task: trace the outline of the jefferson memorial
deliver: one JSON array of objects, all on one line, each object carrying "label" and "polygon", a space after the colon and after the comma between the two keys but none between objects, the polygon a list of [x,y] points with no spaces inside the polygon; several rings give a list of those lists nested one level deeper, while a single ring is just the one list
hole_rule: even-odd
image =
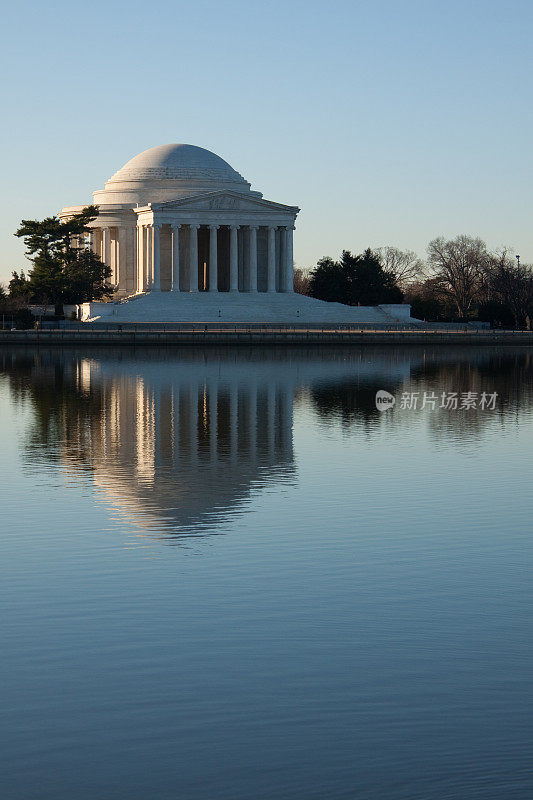
[{"label": "jefferson memorial", "polygon": [[[93,192],[93,203],[99,207],[99,216],[91,225],[90,246],[111,269],[116,295],[112,302],[87,302],[82,305],[80,316],[84,321],[121,322],[317,322],[346,323],[373,322],[387,324],[410,321],[410,306],[401,304],[370,307],[352,307],[310,298],[293,292],[293,232],[299,208],[267,200],[222,158],[203,148],[186,144],[169,144],[148,149],[131,159],[107,181],[104,189]],[[68,206],[61,210],[59,217],[66,220],[85,206]]]}]

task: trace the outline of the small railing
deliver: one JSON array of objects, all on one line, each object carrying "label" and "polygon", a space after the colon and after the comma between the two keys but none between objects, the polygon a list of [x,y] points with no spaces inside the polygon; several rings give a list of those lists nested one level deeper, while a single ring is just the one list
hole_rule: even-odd
[{"label": "small railing", "polygon": [[97,331],[111,332],[111,331],[203,333],[225,333],[229,332],[256,333],[297,333],[301,332],[334,333],[389,332],[470,332],[476,334],[482,332],[496,332],[492,329],[452,323],[447,324],[395,323],[303,323],[255,323],[245,322],[241,323],[217,321],[211,322],[177,322],[173,323],[137,322],[77,322],[64,320],[60,322],[42,322],[42,330]]},{"label": "small railing", "polygon": [[67,338],[87,337],[100,338],[110,335],[124,334],[159,335],[186,335],[201,338],[207,335],[226,335],[254,337],[275,335],[281,338],[288,336],[302,338],[318,335],[329,338],[370,334],[378,335],[393,334],[403,336],[407,339],[421,334],[433,336],[437,339],[448,334],[466,334],[468,338],[483,339],[506,337],[518,339],[533,339],[533,332],[527,331],[473,328],[462,325],[435,328],[431,326],[358,324],[359,325],[330,325],[222,323],[123,323],[116,324],[76,323],[61,324],[51,323],[44,325],[40,328],[16,331],[12,330],[0,331],[4,337],[42,335],[43,339],[55,335]]}]

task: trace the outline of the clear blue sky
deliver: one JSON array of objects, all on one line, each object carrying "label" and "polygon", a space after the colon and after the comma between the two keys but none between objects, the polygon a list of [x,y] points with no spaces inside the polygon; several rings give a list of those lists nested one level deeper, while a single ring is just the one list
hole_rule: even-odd
[{"label": "clear blue sky", "polygon": [[20,219],[55,214],[63,205],[90,202],[92,192],[131,157],[150,146],[179,141],[207,147],[223,157],[269,199],[301,206],[295,238],[295,259],[300,266],[311,266],[323,255],[387,244],[413,249],[423,256],[429,239],[463,233],[482,236],[491,247],[510,245],[527,261],[533,261],[531,214],[533,187],[531,159],[532,125],[531,53],[533,1],[386,0],[339,2],[212,2],[69,2],[39,3],[32,1],[4,7],[0,51],[3,62],[2,191],[0,281],[25,264],[22,245],[12,235]]}]

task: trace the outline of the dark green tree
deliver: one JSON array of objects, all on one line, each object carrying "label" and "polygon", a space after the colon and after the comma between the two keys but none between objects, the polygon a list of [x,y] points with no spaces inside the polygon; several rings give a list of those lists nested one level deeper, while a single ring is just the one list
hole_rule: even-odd
[{"label": "dark green tree", "polygon": [[348,250],[343,251],[340,259],[336,262],[329,258],[321,259],[311,274],[310,281],[309,294],[318,299],[343,303],[349,305],[377,305],[383,303],[400,303],[404,296],[396,284],[394,274],[384,269],[379,257],[369,248],[360,255],[354,255]]},{"label": "dark green tree", "polygon": [[[55,316],[62,316],[64,302],[75,303],[109,297],[113,294],[113,288],[109,283],[111,272],[85,244],[85,235],[89,229],[89,225],[98,215],[98,206],[88,206],[65,222],[55,217],[49,217],[42,220],[23,220],[15,234],[19,238],[23,238],[26,246],[26,255],[33,265],[26,282],[27,295],[31,295],[33,301],[55,305]],[[22,292],[21,278],[14,272],[12,283],[15,291]]]},{"label": "dark green tree", "polygon": [[380,258],[368,247],[361,256],[354,257],[349,253],[343,252],[341,263],[346,263],[349,276],[350,298],[350,304],[373,305],[384,303],[402,303],[403,293],[396,284],[394,274],[383,268]]},{"label": "dark green tree", "polygon": [[[0,315],[3,317],[1,321],[10,327],[14,325],[18,328],[29,328],[33,326],[34,322],[34,318],[28,306],[27,294],[21,289],[20,293],[11,294],[6,292],[3,286],[0,286]],[[17,276],[17,280],[21,286],[25,286],[26,282],[23,272],[21,276]],[[10,281],[10,288],[13,281]]]},{"label": "dark green tree", "polygon": [[321,300],[339,302],[346,302],[348,288],[345,275],[339,263],[328,257],[324,257],[318,261],[316,268],[310,273],[309,291],[309,295]]},{"label": "dark green tree", "polygon": [[93,300],[108,297],[113,294],[114,288],[108,282],[111,275],[111,269],[102,263],[96,254],[89,248],[73,250],[69,259],[64,268],[64,274],[66,279],[65,302],[76,303],[89,299]]},{"label": "dark green tree", "polygon": [[30,290],[29,283],[23,270],[20,274],[15,271],[12,272],[12,277],[9,282],[8,287],[8,293],[10,298],[19,300],[21,299],[29,301]]}]

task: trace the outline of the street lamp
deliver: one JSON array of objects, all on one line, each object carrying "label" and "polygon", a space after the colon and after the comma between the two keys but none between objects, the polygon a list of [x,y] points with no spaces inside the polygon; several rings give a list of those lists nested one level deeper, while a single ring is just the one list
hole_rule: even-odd
[{"label": "street lamp", "polygon": [[519,272],[520,264],[520,255],[516,255],[517,265],[517,272]]}]

